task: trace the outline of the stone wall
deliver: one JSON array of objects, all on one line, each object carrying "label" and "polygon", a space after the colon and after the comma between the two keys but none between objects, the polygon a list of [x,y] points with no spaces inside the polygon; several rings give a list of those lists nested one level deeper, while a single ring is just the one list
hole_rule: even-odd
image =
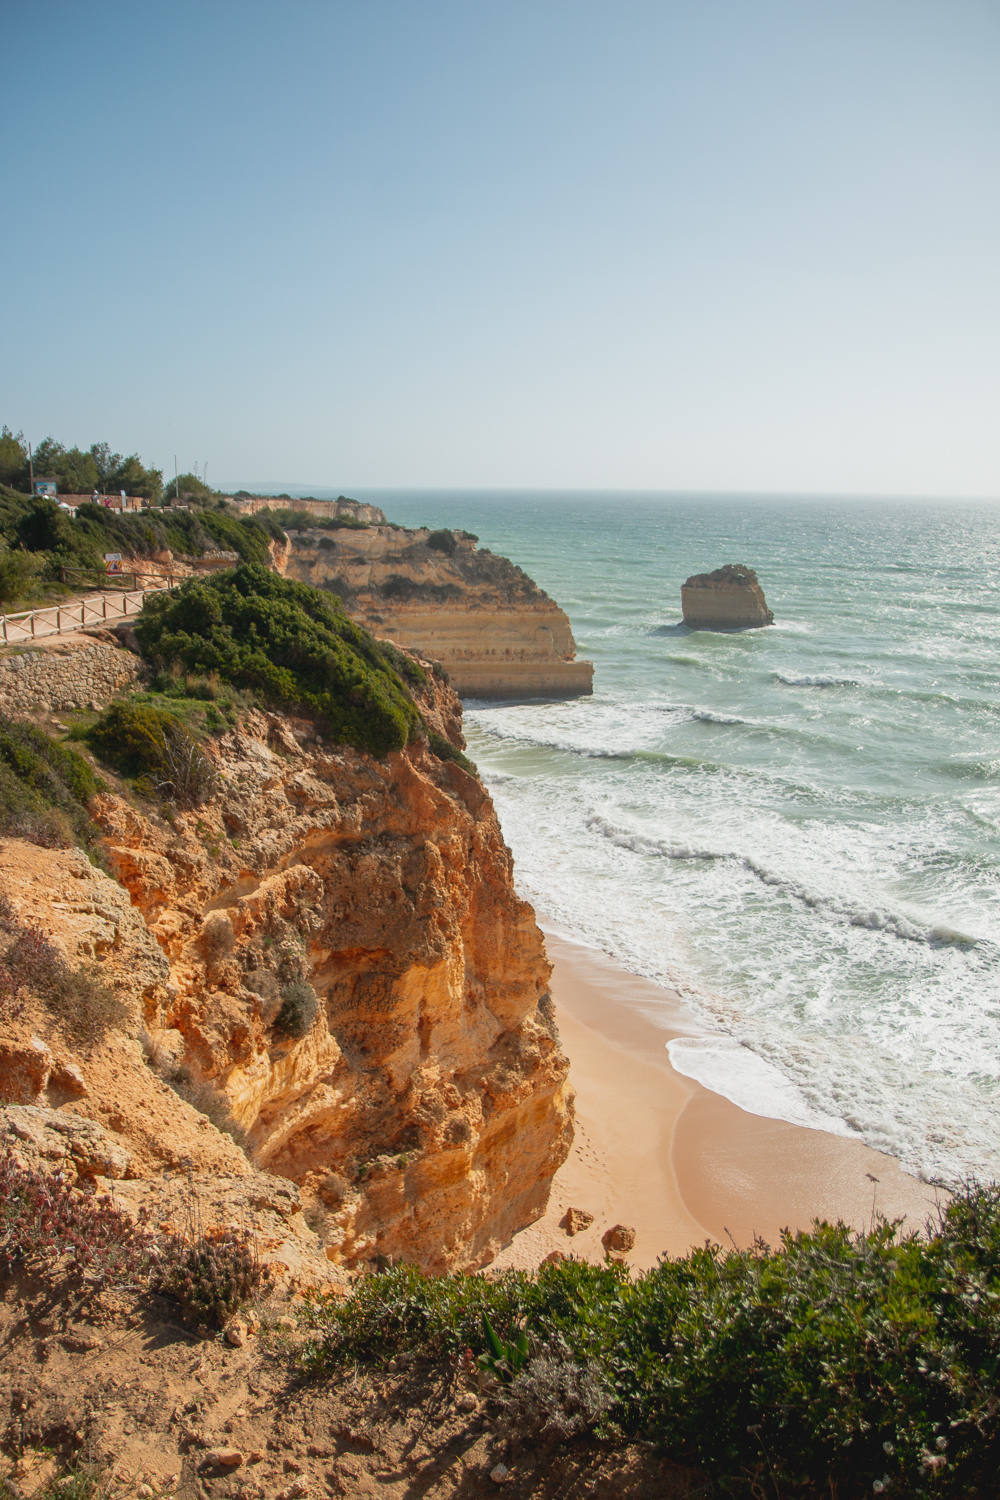
[{"label": "stone wall", "polygon": [[14,716],[65,710],[94,704],[103,707],[116,694],[136,682],[142,670],[141,661],[127,650],[105,642],[72,637],[52,647],[0,658],[0,711]]}]

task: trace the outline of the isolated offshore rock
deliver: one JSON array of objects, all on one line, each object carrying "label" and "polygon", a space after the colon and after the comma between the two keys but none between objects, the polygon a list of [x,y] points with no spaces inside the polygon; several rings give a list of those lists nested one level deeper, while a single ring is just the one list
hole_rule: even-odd
[{"label": "isolated offshore rock", "polygon": [[773,624],[773,614],[768,606],[754,570],[739,563],[728,563],[710,573],[691,575],[680,590],[684,625],[694,628],[723,629],[755,628]]}]

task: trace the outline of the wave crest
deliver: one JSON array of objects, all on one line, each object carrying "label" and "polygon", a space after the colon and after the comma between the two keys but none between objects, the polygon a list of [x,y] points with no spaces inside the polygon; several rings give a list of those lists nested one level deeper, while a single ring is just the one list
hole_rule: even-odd
[{"label": "wave crest", "polygon": [[764,884],[800,902],[807,908],[844,925],[858,927],[934,947],[945,945],[967,950],[980,946],[980,940],[941,924],[925,929],[907,917],[889,910],[866,906],[837,895],[815,893],[798,880],[775,872],[748,856],[725,850],[716,850],[660,840],[617,826],[595,811],[586,818],[586,825],[616,846],[648,857],[691,860],[729,860],[745,868]]}]

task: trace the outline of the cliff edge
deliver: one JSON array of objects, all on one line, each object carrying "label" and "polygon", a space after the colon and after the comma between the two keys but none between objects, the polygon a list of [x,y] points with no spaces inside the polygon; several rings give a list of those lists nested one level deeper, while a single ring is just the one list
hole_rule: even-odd
[{"label": "cliff edge", "polygon": [[463,532],[415,530],[386,525],[332,534],[319,529],[289,532],[290,548],[281,566],[287,576],[337,594],[350,614],[375,634],[441,662],[459,696],[489,698],[569,698],[592,693],[593,663],[576,659],[576,648],[567,615],[520,568],[505,558],[477,548],[475,539]]},{"label": "cliff edge", "polygon": [[729,563],[711,572],[690,576],[680,590],[684,624],[692,628],[725,629],[755,628],[772,624],[774,619],[754,571],[742,564]]},{"label": "cliff edge", "polygon": [[[1,882],[18,920],[55,935],[72,964],[85,957],[101,984],[119,988],[126,1014],[97,1045],[85,1045],[37,1002],[0,1045],[0,1102],[70,1110],[113,1132],[138,1179],[179,1171],[239,1175],[257,1168],[295,1184],[329,1261],[348,1266],[398,1256],[434,1270],[479,1266],[544,1210],[552,1177],[567,1155],[572,1137],[572,1094],[551,1017],[548,962],[532,910],[514,894],[511,861],[489,795],[461,759],[460,706],[454,692],[430,672],[416,694],[431,736],[382,757],[323,741],[311,720],[252,708],[202,746],[214,764],[215,790],[195,808],[157,805],[116,789],[101,792],[89,803],[112,879],[92,867],[82,852],[7,841]],[[244,1133],[252,1167],[204,1113]]]}]

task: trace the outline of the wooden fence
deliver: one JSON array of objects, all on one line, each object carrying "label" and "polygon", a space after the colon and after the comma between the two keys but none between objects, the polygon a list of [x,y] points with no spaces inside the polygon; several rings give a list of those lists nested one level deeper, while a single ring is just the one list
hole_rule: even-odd
[{"label": "wooden fence", "polygon": [[65,603],[28,611],[0,616],[0,640],[4,643],[19,643],[42,637],[71,632],[86,626],[116,622],[140,612],[147,594],[174,588],[175,579],[146,575],[146,586],[97,594]]}]

